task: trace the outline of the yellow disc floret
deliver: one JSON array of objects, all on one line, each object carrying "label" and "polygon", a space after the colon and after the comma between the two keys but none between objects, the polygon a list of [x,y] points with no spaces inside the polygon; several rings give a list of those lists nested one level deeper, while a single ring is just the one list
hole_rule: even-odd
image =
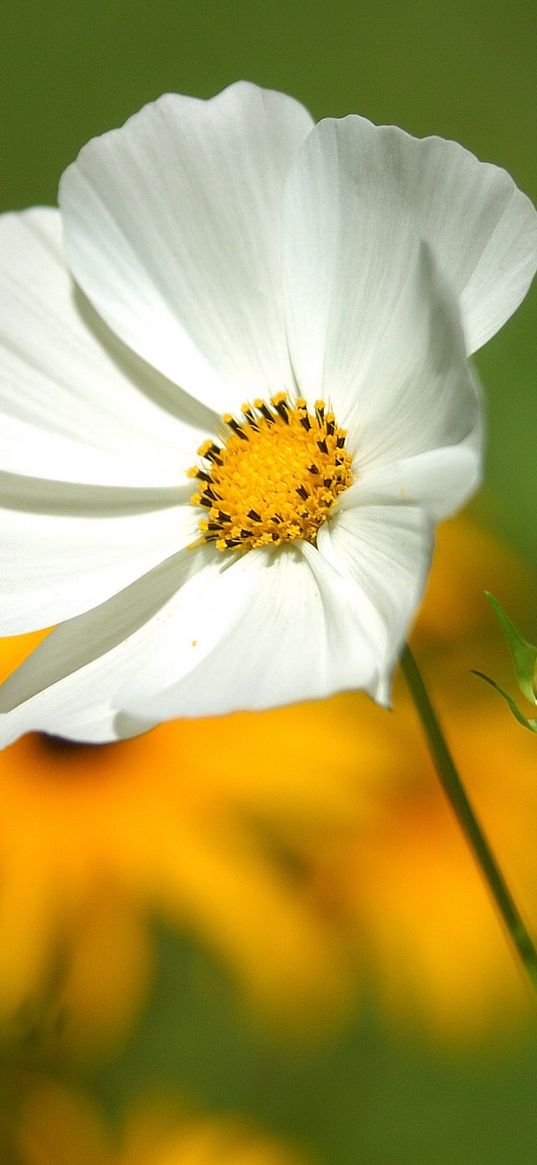
[{"label": "yellow disc floret", "polygon": [[345,449],[346,432],[337,426],[333,413],[327,410],[323,401],[316,401],[311,413],[303,397],[292,402],[286,392],[279,392],[267,402],[259,399],[242,406],[241,421],[226,413],[222,420],[230,432],[221,444],[208,440],[197,450],[203,464],[190,470],[188,475],[199,480],[199,489],[192,497],[192,502],[206,509],[200,525],[203,541],[212,541],[219,550],[244,550],[301,539],[315,543],[318,530],[327,518],[337,496],[352,483],[351,456]]}]

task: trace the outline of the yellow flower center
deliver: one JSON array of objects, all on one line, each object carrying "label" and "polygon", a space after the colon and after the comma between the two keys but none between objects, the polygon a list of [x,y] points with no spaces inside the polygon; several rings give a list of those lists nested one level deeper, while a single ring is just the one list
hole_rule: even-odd
[{"label": "yellow flower center", "polygon": [[337,426],[333,412],[327,411],[323,401],[317,401],[311,413],[303,397],[292,402],[284,391],[266,401],[260,399],[242,406],[243,417],[240,422],[229,413],[222,418],[231,433],[220,445],[208,439],[197,451],[203,462],[187,472],[200,482],[191,502],[205,508],[205,515],[200,521],[202,540],[215,543],[217,549],[243,551],[268,545],[277,545],[299,539],[315,543],[318,529],[326,521],[337,496],[352,483],[351,456],[345,449],[346,432]]}]

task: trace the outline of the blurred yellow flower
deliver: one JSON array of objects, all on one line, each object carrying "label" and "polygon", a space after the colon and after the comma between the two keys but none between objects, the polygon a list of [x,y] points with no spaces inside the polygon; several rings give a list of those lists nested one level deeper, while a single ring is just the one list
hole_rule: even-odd
[{"label": "blurred yellow flower", "polygon": [[429,645],[437,659],[440,650],[454,651],[458,654],[464,641],[484,637],[496,640],[490,609],[483,598],[486,589],[510,599],[514,609],[531,608],[535,601],[534,581],[529,570],[514,551],[489,530],[466,517],[441,524],[437,532],[435,556],[413,638],[414,647],[421,652]]},{"label": "blurred yellow flower", "polygon": [[[210,948],[235,976],[247,1000],[288,1030],[298,1026],[315,1031],[344,1011],[364,971],[373,978],[390,1016],[418,1014],[440,1036],[478,1031],[495,1022],[498,1002],[509,1004],[508,1021],[524,999],[503,935],[463,842],[440,793],[406,697],[399,690],[391,716],[355,694],[268,712],[164,725],[139,739],[101,747],[66,745],[45,737],[29,735],[0,758],[0,860],[4,874],[0,902],[0,1015],[37,1023],[48,998],[55,997],[50,1023],[62,1023],[73,1042],[120,1038],[142,999],[152,969],[146,919],[156,913]],[[487,584],[518,612],[529,599],[525,571],[504,546],[467,521],[443,525],[435,564],[416,636],[422,655],[431,655],[433,687],[438,689],[455,752],[497,852],[531,922],[537,911],[537,788],[527,742],[468,671],[469,666],[494,667],[497,635],[481,592]],[[32,644],[21,639],[4,642],[2,662],[7,672]]]},{"label": "blurred yellow flower", "polygon": [[[101,992],[104,976],[112,1020],[118,1000],[123,1012],[137,1003],[138,994],[125,980],[139,936],[128,932],[122,946],[120,933],[101,958],[92,984],[93,967],[76,952],[79,942],[87,943],[83,922],[88,911],[96,930],[118,895],[128,912],[134,902],[157,911],[211,946],[234,971],[252,1000],[288,1022],[328,1018],[347,998],[353,982],[352,965],[341,943],[337,924],[311,896],[305,879],[299,878],[287,859],[326,832],[342,826],[363,802],[345,736],[346,706],[336,703],[234,718],[236,723],[215,720],[167,725],[138,740],[99,748],[66,746],[39,736],[29,736],[4,754],[0,768],[0,788],[6,811],[0,824],[0,847],[8,874],[3,887],[0,932],[9,937],[0,951],[0,1007],[12,1012],[42,987],[59,932],[71,931],[75,965],[85,968],[85,992],[91,1014],[95,991]],[[63,1007],[70,1022],[74,1007],[71,964],[63,990]],[[239,756],[221,748],[223,730],[242,743]],[[319,763],[317,735],[324,720],[329,747]],[[106,957],[116,960],[111,980],[102,963]],[[385,739],[375,745],[380,757],[390,753]],[[286,765],[276,764],[284,740]],[[81,1005],[84,992],[79,988],[75,994]]]},{"label": "blurred yellow flower", "polygon": [[[505,1036],[528,1011],[531,998],[459,826],[443,797],[424,744],[420,739],[409,700],[402,694],[393,727],[393,760],[378,798],[376,818],[347,838],[334,839],[325,853],[318,853],[319,887],[325,886],[357,952],[366,962],[374,993],[390,1021],[398,1025],[417,1024],[443,1040],[461,1044],[487,1032],[488,1037]],[[455,753],[467,780],[467,787],[529,926],[537,934],[537,789],[533,740],[529,735],[513,732],[507,717],[495,720],[487,703],[462,706],[445,685],[439,690]]]},{"label": "blurred yellow flower", "polygon": [[65,1090],[51,1081],[43,1080],[30,1086],[17,1106],[12,1124],[10,1149],[15,1154],[18,1165],[305,1165],[306,1158],[238,1117],[212,1116],[191,1112],[164,1112],[161,1107],[146,1106],[133,1111],[120,1135],[106,1129],[94,1104],[85,1096]]}]

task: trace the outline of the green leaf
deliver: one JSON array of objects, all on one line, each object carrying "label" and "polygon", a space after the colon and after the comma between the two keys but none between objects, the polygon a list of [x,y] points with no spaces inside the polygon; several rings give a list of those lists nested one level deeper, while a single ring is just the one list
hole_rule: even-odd
[{"label": "green leaf", "polygon": [[525,727],[532,732],[537,733],[537,719],[528,719],[522,712],[517,705],[515,701],[499,684],[490,677],[476,669],[472,669],[473,674],[481,678],[491,686],[501,695],[508,705],[515,718]]},{"label": "green leaf", "polygon": [[[505,636],[512,658],[519,688],[523,695],[533,704],[537,704],[537,647],[524,640],[509,618],[499,602],[491,593],[485,592],[488,601],[499,622]],[[497,684],[492,684],[501,692]]]}]

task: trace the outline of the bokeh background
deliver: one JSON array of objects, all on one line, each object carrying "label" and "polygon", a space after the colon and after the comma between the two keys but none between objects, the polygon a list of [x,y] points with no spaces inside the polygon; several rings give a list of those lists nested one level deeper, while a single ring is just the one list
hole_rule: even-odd
[{"label": "bokeh background", "polygon": [[[358,694],[265,714],[162,727],[137,742],[87,749],[30,736],[0,756],[0,1160],[7,1165],[412,1165],[533,1165],[537,1141],[537,1014],[473,865],[436,783],[401,683],[390,716]],[[435,133],[459,140],[481,157],[506,167],[529,196],[536,197],[536,10],[530,0],[449,0],[446,4],[275,0],[70,0],[4,0],[0,24],[1,164],[0,210],[55,201],[59,175],[88,138],[115,125],[166,89],[207,97],[239,77],[293,93],[319,117],[355,111],[420,135]],[[469,513],[441,528],[432,578],[414,639],[471,794],[529,923],[537,934],[537,743],[469,671],[473,665],[513,688],[508,661],[482,594],[485,586],[498,595],[530,638],[537,639],[537,476],[537,297],[535,293],[477,360],[489,404],[487,484]],[[6,675],[34,643],[36,636],[0,644],[0,672]]]}]

